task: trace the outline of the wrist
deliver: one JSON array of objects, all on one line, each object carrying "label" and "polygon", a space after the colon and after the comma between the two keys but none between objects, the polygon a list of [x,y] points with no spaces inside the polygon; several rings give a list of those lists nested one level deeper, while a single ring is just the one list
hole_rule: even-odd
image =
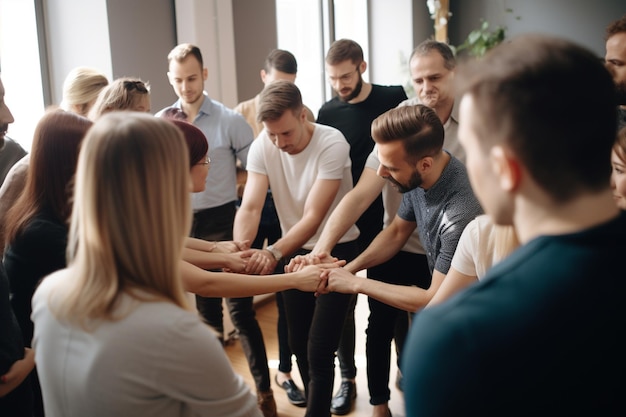
[{"label": "wrist", "polygon": [[283,257],[282,251],[272,245],[268,245],[264,250],[270,253],[272,257],[272,259],[276,261],[277,262],[279,262]]}]

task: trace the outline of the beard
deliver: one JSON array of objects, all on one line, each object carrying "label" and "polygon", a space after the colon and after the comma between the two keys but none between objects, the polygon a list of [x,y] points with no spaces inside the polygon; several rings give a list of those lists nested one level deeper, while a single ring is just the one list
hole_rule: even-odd
[{"label": "beard", "polygon": [[404,194],[417,188],[422,185],[423,179],[419,172],[416,169],[412,174],[407,184],[403,184],[394,179],[392,176],[385,177],[399,192]]},{"label": "beard", "polygon": [[340,95],[338,96],[340,100],[344,102],[348,102],[352,100],[357,97],[360,93],[362,89],[363,85],[363,81],[360,72],[358,72],[358,81],[355,87],[352,91],[351,93],[344,97]]}]

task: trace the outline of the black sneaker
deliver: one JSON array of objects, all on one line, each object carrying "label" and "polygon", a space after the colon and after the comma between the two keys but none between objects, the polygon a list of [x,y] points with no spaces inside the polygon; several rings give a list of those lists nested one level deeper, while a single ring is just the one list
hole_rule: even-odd
[{"label": "black sneaker", "polygon": [[333,398],[332,397],[330,412],[336,415],[346,415],[352,411],[357,394],[356,389],[356,382],[348,380],[343,380],[338,390]]},{"label": "black sneaker", "polygon": [[276,375],[275,380],[276,384],[286,391],[289,402],[294,405],[300,407],[305,407],[307,401],[304,392],[298,388],[294,381],[291,379],[280,384]]}]

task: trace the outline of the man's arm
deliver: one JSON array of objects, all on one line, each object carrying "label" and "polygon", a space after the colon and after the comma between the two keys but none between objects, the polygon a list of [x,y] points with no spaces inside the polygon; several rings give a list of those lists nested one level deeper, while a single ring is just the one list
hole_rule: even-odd
[{"label": "man's arm", "polygon": [[348,271],[355,273],[366,268],[378,265],[392,258],[404,245],[416,227],[416,223],[405,220],[396,215],[390,225],[382,230],[364,251],[356,258],[345,266]]},{"label": "man's arm", "polygon": [[[317,179],[307,197],[304,207],[303,216],[289,231],[273,244],[273,247],[279,250],[284,256],[288,256],[300,248],[315,234],[334,200],[341,184],[341,180]],[[263,256],[271,262],[271,267],[275,268],[277,262],[269,251],[259,251],[258,254],[253,255],[250,260],[246,269],[247,273],[259,273],[259,269],[257,266],[258,257]]]},{"label": "man's arm", "polygon": [[[355,276],[344,268],[339,268],[327,271],[328,279],[328,284],[324,292],[336,292],[352,294],[357,293],[364,294],[379,301],[399,309],[414,312],[426,306],[437,291],[446,276],[439,271],[435,270],[433,274],[430,287],[426,290],[418,287],[386,283],[381,281]],[[412,273],[408,271],[405,273]]]},{"label": "man's arm", "polygon": [[366,167],[363,171],[355,187],[345,195],[329,217],[317,243],[312,251],[312,254],[325,253],[329,254],[340,239],[358,219],[382,191],[385,184],[385,180],[377,175],[375,170]]},{"label": "man's arm", "polygon": [[235,241],[253,241],[257,234],[262,211],[269,185],[268,176],[253,172],[249,172],[247,181],[241,205],[236,214],[234,222],[233,235]]}]

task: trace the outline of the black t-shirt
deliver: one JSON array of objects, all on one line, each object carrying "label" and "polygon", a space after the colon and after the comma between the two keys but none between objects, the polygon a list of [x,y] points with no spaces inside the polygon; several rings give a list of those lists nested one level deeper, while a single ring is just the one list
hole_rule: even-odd
[{"label": "black t-shirt", "polygon": [[[342,101],[336,97],[325,103],[320,109],[318,114],[317,123],[334,127],[341,131],[350,145],[350,156],[352,163],[352,170],[353,184],[357,183],[363,171],[366,161],[374,146],[374,142],[371,136],[371,122],[385,112],[395,107],[407,98],[406,94],[402,86],[384,86],[372,84],[372,90],[364,101],[352,104]],[[368,244],[382,228],[383,208],[381,195],[379,196],[357,221],[357,225],[361,231],[359,241]]]}]

